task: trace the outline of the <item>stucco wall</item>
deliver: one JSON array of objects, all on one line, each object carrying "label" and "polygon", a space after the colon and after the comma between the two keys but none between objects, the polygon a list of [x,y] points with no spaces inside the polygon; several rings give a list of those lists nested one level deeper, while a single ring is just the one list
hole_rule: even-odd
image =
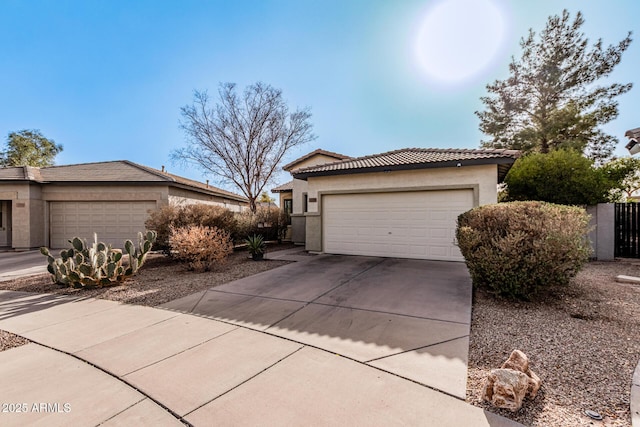
[{"label": "stucco wall", "polygon": [[[315,202],[308,201],[308,212],[306,216],[306,250],[321,251],[322,247],[321,237],[322,233],[322,195],[334,193],[365,192],[385,190],[394,191],[464,188],[474,188],[474,205],[497,203],[497,165],[480,165],[457,168],[441,168],[342,175],[308,178],[306,189],[309,200],[317,199]],[[294,189],[295,198],[302,198],[298,194]]]},{"label": "stucco wall", "polygon": [[[181,202],[186,203],[211,203],[225,206],[225,199],[164,185],[140,185],[102,184],[98,185],[62,184],[10,183],[4,181],[0,186],[0,200],[11,200],[11,246],[16,249],[25,249],[48,245],[49,225],[48,203],[56,201],[154,201],[157,207],[171,203]],[[234,211],[240,211],[242,202],[227,200],[226,207]]]},{"label": "stucco wall", "polygon": [[164,186],[140,185],[70,185],[48,184],[42,188],[42,196],[43,200],[48,202],[53,201],[156,201],[159,206],[168,203],[168,188]]},{"label": "stucco wall", "polygon": [[591,215],[590,222],[591,229],[588,236],[593,250],[592,257],[598,260],[613,260],[615,252],[615,208],[613,203],[608,203],[587,207],[587,213]]},{"label": "stucco wall", "polygon": [[297,179],[293,179],[293,214],[303,214],[303,195],[307,193],[308,184],[307,181]]},{"label": "stucco wall", "polygon": [[168,202],[171,204],[181,205],[190,204],[201,204],[214,205],[224,207],[234,212],[241,212],[247,205],[246,203],[242,203],[238,201],[210,195],[195,192],[179,188],[169,187],[168,192]]},{"label": "stucco wall", "polygon": [[294,169],[299,169],[318,165],[323,164],[335,162],[339,160],[333,157],[328,156],[321,154],[317,154],[313,156],[298,163],[294,167]]},{"label": "stucco wall", "polygon": [[[32,229],[43,228],[43,218],[38,218],[30,214],[32,192],[32,188],[36,188],[33,194],[39,194],[39,189],[37,185],[30,185],[27,183],[4,183],[0,188],[0,200],[6,200],[11,201],[11,243],[13,248],[24,249],[36,246],[31,239]],[[36,210],[40,210],[39,205]]]}]

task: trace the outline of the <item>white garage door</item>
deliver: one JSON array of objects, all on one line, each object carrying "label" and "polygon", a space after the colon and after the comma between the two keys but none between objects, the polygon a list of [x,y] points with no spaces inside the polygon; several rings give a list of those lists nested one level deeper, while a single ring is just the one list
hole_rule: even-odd
[{"label": "white garage door", "polygon": [[68,240],[78,237],[85,239],[89,242],[93,241],[93,232],[97,233],[99,240],[111,245],[115,248],[122,248],[125,240],[130,239],[136,242],[138,232],[145,230],[144,223],[148,216],[148,210],[156,209],[156,201],[137,201],[135,202],[50,202],[50,247],[55,248],[64,248],[69,247]]},{"label": "white garage door", "polygon": [[454,242],[457,216],[473,207],[473,190],[447,190],[445,191],[433,191],[328,195],[323,196],[323,244],[325,253],[423,259],[464,261]]}]

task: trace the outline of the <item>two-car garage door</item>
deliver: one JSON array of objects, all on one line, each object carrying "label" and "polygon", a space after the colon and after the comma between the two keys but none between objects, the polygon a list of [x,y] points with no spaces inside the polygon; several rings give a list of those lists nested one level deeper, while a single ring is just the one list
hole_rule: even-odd
[{"label": "two-car garage door", "polygon": [[89,241],[93,241],[93,232],[97,233],[99,240],[118,248],[122,248],[125,240],[130,239],[136,242],[138,232],[146,230],[144,223],[148,216],[148,211],[156,208],[156,201],[115,202],[66,202],[51,202],[49,207],[50,211],[50,248],[65,248],[69,246],[68,241],[74,237],[80,237]]},{"label": "two-car garage door", "polygon": [[473,207],[473,189],[464,190],[418,191],[324,195],[322,199],[322,209],[323,249],[325,253],[439,260],[463,261],[463,257],[455,244],[455,233],[457,216]]}]

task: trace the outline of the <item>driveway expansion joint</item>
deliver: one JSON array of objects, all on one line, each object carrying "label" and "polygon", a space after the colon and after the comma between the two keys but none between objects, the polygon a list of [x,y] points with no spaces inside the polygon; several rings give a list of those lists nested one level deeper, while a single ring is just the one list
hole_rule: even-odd
[{"label": "driveway expansion joint", "polygon": [[[467,400],[448,392],[410,378],[398,374],[376,366],[370,365],[369,362],[363,362],[347,355],[335,352],[315,345],[294,340],[294,339],[277,335],[268,331],[269,328],[262,330],[243,325],[238,325],[234,323],[223,320],[215,319],[217,321],[267,335],[276,338],[302,345],[300,348],[289,355],[284,357],[281,361],[305,347],[312,348],[330,354],[339,356],[351,361],[367,367],[373,369],[386,373],[398,378],[403,379],[464,402]],[[210,402],[217,399],[230,391],[229,390],[190,412],[189,414]],[[206,316],[193,313],[193,315],[205,318],[211,320],[215,320]],[[467,335],[448,340],[451,341],[463,338]],[[261,373],[280,362],[278,361],[261,372]],[[237,384],[236,388],[242,384]],[[425,348],[430,346],[418,347]],[[407,351],[415,351],[415,349]]]},{"label": "driveway expansion joint", "polygon": [[[214,292],[232,295],[238,296],[242,296],[256,298],[271,300],[288,302],[303,303],[307,303],[307,301],[303,300],[290,299],[267,296],[261,295],[250,294],[238,292],[234,292],[223,290],[219,290],[215,288],[211,288],[204,292]],[[194,310],[204,297],[204,293],[203,295],[194,306],[191,310]]]},{"label": "driveway expansion joint", "polygon": [[470,322],[463,322],[443,319],[431,317],[426,317],[407,314],[384,311],[371,309],[348,306],[339,305],[319,302],[310,302],[306,305],[319,305],[340,308],[377,313],[405,317],[426,320],[448,323],[463,325],[470,325]]},{"label": "driveway expansion joint", "polygon": [[[175,353],[146,365],[133,370],[122,374],[123,377],[132,374],[141,370],[157,364],[161,362],[183,353],[187,351],[202,345],[219,338],[239,329],[239,326],[228,331],[222,333],[192,346],[184,349]],[[211,320],[210,318],[206,320]]]},{"label": "driveway expansion joint", "polygon": [[245,380],[239,383],[210,400],[198,406],[184,415],[186,417],[206,405],[229,393],[252,380],[270,369],[301,350],[306,347],[304,344],[292,352],[286,355],[277,361],[268,366]]},{"label": "driveway expansion joint", "polygon": [[104,424],[120,415],[147,399],[146,395],[145,397],[144,397],[138,401],[137,401],[110,417],[105,420],[104,420],[98,424],[98,427]]},{"label": "driveway expansion joint", "polygon": [[451,342],[468,337],[469,337],[469,333],[461,336],[445,340],[431,344],[411,349],[405,350],[395,353],[383,356],[376,358],[363,362],[363,363],[368,364],[372,362],[392,357],[411,352],[443,344]]},{"label": "driveway expansion joint", "polygon": [[[175,418],[187,426],[192,427],[194,426],[167,406],[161,402],[124,379],[101,367],[76,355],[39,342],[32,339],[28,339],[33,343],[51,350],[64,354],[84,363],[106,374],[129,387],[155,403],[156,404],[165,410]],[[106,422],[107,420],[102,421]]]},{"label": "driveway expansion joint", "polygon": [[350,282],[363,274],[385,262],[387,258],[383,258],[382,260],[368,267],[335,286],[318,296],[311,300],[312,301],[305,302],[303,306],[270,325],[267,329],[271,328],[275,326],[279,323],[291,317],[302,310],[306,307],[328,294],[332,292]]}]

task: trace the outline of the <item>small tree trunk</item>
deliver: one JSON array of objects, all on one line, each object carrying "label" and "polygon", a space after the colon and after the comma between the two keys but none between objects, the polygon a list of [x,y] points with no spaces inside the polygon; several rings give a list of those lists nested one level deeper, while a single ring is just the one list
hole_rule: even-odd
[{"label": "small tree trunk", "polygon": [[251,212],[255,214],[257,211],[256,199],[254,198],[249,198],[249,207],[251,211]]}]

